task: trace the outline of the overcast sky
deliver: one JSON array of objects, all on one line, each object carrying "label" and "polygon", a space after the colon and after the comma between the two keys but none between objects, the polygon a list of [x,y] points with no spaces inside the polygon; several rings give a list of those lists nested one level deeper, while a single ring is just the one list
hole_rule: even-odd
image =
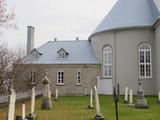
[{"label": "overcast sky", "polygon": [[78,35],[79,39],[86,40],[88,37],[113,6],[117,0],[8,0],[8,6],[14,6],[16,14],[16,18],[18,29],[16,30],[10,29],[12,30],[3,30],[3,35],[1,36],[1,40],[7,41],[8,45],[13,48],[16,46],[23,45],[21,46],[26,46],[27,35],[26,31],[28,30],[26,29],[28,25],[36,27],[35,28],[35,47],[38,47],[48,41],[54,40],[55,36],[58,40],[74,40]]}]

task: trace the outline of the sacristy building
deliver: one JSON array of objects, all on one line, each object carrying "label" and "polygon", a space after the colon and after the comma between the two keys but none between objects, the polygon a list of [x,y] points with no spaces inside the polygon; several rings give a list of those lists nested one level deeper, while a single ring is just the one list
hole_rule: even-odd
[{"label": "sacristy building", "polygon": [[[53,92],[58,87],[60,95],[80,95],[89,94],[90,89],[95,85],[98,86],[99,93],[104,94],[112,94],[112,88],[118,83],[120,84],[120,88],[121,94],[124,94],[124,88],[128,87],[133,89],[135,95],[138,88],[138,79],[141,79],[143,84],[144,92],[147,95],[153,95],[157,94],[160,89],[160,26],[159,22],[160,14],[160,0],[118,0],[117,2],[106,16],[91,35],[89,36],[88,40],[62,41],[49,41],[43,45],[38,48],[34,48],[34,28],[30,26],[28,28],[28,35],[27,50],[28,54],[26,58],[27,62],[24,64],[31,67],[36,66],[43,66],[44,71],[48,72],[48,76],[51,81],[51,88]],[[33,71],[32,75],[36,73]]]}]

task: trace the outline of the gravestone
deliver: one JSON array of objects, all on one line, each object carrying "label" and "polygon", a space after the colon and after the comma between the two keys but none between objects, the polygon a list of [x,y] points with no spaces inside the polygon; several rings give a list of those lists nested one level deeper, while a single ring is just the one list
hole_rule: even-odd
[{"label": "gravestone", "polygon": [[56,89],[55,92],[55,99],[53,100],[57,101],[58,99],[58,89]]},{"label": "gravestone", "polygon": [[19,115],[16,116],[16,120],[28,120],[26,117],[25,108],[25,104],[22,104],[22,106],[21,113],[22,111],[21,115],[17,116]]},{"label": "gravestone", "polygon": [[48,110],[46,109],[51,109],[52,107],[52,103],[50,95],[51,93],[50,92],[50,88],[49,83],[50,85],[50,80],[48,78],[47,73],[47,71],[43,80],[42,79],[43,89],[43,94],[41,108],[45,110],[45,109]]},{"label": "gravestone", "polygon": [[142,87],[142,82],[139,78],[139,90],[137,92],[137,100],[136,101],[135,108],[143,109],[144,108],[148,108],[147,100],[145,99]]},{"label": "gravestone", "polygon": [[129,91],[129,102],[128,106],[133,107],[134,106],[133,101],[133,90],[131,88]]},{"label": "gravestone", "polygon": [[101,113],[100,108],[99,99],[98,95],[97,88],[98,87],[94,86],[95,91],[95,95],[96,109],[96,113],[95,120],[104,120],[104,118]]},{"label": "gravestone", "polygon": [[16,94],[13,88],[11,91],[11,94],[9,98],[9,103],[8,116],[8,120],[14,120],[15,108],[16,96]]},{"label": "gravestone", "polygon": [[160,91],[159,91],[157,103],[160,104]]},{"label": "gravestone", "polygon": [[125,92],[124,103],[127,104],[128,102],[128,87],[125,88]]},{"label": "gravestone", "polygon": [[35,120],[36,119],[35,108],[35,99],[36,95],[35,91],[35,87],[32,88],[31,102],[31,112],[26,118],[29,120]]},{"label": "gravestone", "polygon": [[22,104],[22,120],[26,119],[25,118],[25,104]]},{"label": "gravestone", "polygon": [[90,95],[90,105],[88,105],[89,110],[90,109],[93,109],[93,92],[91,88]]}]

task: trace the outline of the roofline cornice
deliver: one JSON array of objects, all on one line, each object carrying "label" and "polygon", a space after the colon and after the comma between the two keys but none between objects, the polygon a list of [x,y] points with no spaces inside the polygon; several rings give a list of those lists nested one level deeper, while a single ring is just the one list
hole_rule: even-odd
[{"label": "roofline cornice", "polygon": [[139,29],[145,29],[143,28],[148,29],[153,29],[153,25],[151,26],[133,26],[135,27],[131,26],[127,27],[122,27],[110,29],[106,30],[93,33],[88,37],[88,41],[89,39],[91,42],[91,37],[98,34],[108,32],[113,32],[123,30],[129,30],[134,29],[132,30]]}]

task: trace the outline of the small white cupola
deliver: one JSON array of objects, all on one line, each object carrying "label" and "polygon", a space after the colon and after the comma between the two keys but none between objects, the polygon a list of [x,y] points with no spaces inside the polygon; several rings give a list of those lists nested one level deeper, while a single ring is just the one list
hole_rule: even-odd
[{"label": "small white cupola", "polygon": [[66,59],[69,54],[70,53],[66,52],[67,51],[63,48],[61,48],[57,51],[58,55],[58,58],[64,60],[62,59]]},{"label": "small white cupola", "polygon": [[31,52],[31,58],[33,59],[37,59],[43,54],[39,52],[38,53],[37,49],[33,49]]}]

